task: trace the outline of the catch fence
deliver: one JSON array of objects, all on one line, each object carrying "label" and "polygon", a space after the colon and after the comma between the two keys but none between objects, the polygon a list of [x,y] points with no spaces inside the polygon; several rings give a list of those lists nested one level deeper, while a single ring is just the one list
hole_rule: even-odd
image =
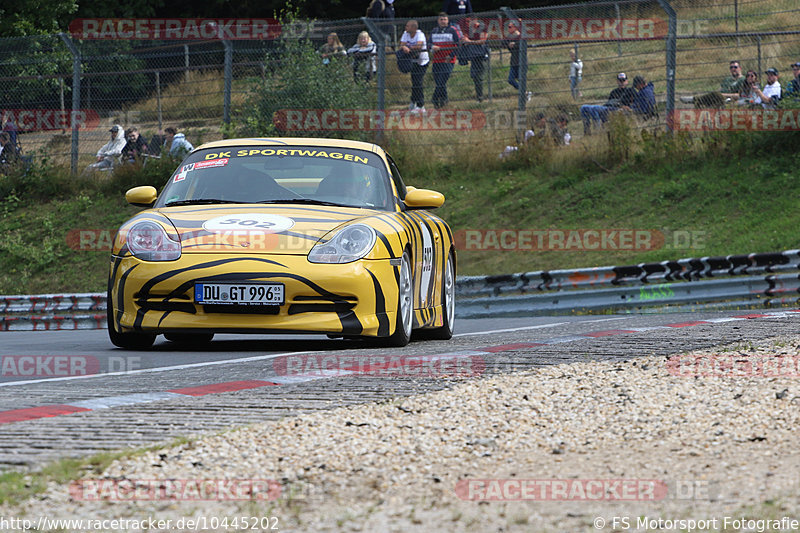
[{"label": "catch fence", "polygon": [[[654,83],[657,111],[650,115],[626,114],[637,128],[665,129],[671,107],[688,108],[679,97],[718,89],[732,58],[762,74],[769,66],[779,69],[784,86],[792,78],[788,65],[800,59],[800,36],[795,23],[800,8],[791,0],[712,1],[684,0],[621,0],[527,9],[483,12],[448,21],[474,40],[486,37],[485,45],[460,46],[447,84],[447,102],[434,102],[437,77],[443,77],[437,51],[421,79],[426,113],[416,113],[411,107],[412,75],[399,71],[396,53],[407,19],[381,20],[298,21],[273,27],[253,39],[210,33],[143,39],[96,20],[95,32],[0,39],[0,105],[4,129],[16,131],[25,154],[40,154],[79,171],[92,161],[97,150],[110,139],[110,126],[136,127],[153,146],[163,141],[155,136],[170,125],[183,132],[193,145],[230,136],[317,135],[375,140],[445,158],[461,145],[475,146],[494,156],[524,141],[526,129],[553,144],[563,144],[565,131],[570,133],[573,145],[585,136],[581,105],[604,103],[623,71],[631,84],[635,75]],[[365,30],[377,44],[374,72],[353,53],[324,60],[318,51],[333,31],[347,50]],[[430,46],[438,17],[418,17],[419,26]],[[581,80],[570,86],[571,51],[582,61]],[[518,77],[513,76],[513,64],[520,64]],[[469,18],[478,21],[471,31]]]}]

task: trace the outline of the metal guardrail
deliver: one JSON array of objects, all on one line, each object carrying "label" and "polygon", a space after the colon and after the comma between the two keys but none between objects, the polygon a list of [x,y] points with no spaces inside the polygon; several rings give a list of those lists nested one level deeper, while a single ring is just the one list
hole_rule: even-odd
[{"label": "metal guardrail", "polygon": [[[658,309],[677,311],[730,307],[745,308],[797,305],[800,297],[800,249],[781,252],[694,258],[635,265],[530,272],[495,276],[462,276],[457,279],[457,316],[463,318],[530,315],[587,313]],[[106,295],[102,293],[0,296],[0,331],[28,330],[95,329],[105,328]]]}]

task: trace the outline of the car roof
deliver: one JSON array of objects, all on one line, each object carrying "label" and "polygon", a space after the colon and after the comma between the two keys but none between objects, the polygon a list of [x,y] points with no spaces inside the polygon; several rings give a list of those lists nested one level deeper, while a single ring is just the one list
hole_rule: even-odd
[{"label": "car roof", "polygon": [[221,148],[243,146],[321,146],[343,148],[359,149],[372,152],[381,155],[385,153],[383,149],[374,143],[341,139],[323,138],[281,137],[274,138],[244,138],[228,139],[209,142],[197,147],[194,151],[211,148]]}]

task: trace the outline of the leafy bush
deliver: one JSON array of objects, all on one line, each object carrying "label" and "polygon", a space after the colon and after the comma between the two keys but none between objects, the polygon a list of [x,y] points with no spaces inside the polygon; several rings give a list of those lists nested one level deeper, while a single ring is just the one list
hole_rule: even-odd
[{"label": "leafy bush", "polygon": [[327,136],[346,137],[365,140],[370,138],[372,134],[356,130],[345,132],[339,131],[331,132],[312,128],[302,131],[295,130],[289,131],[281,120],[280,110],[300,110],[319,111],[331,109],[367,109],[373,102],[375,90],[368,85],[360,85],[354,81],[351,64],[348,58],[335,58],[328,64],[323,64],[311,41],[303,39],[285,39],[268,62],[278,66],[263,80],[255,84],[259,86],[247,104],[251,112],[244,126],[248,135],[271,135],[284,134],[302,136]]}]

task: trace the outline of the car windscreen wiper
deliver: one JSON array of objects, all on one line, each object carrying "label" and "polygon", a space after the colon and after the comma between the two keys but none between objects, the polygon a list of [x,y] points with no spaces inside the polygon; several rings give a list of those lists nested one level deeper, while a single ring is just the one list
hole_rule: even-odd
[{"label": "car windscreen wiper", "polygon": [[256,203],[269,204],[283,203],[292,204],[306,204],[328,206],[362,208],[362,206],[330,202],[307,198],[294,198],[292,199],[277,199],[261,201]]},{"label": "car windscreen wiper", "polygon": [[167,207],[185,205],[219,204],[245,203],[237,201],[216,199],[189,199],[187,200],[181,200],[171,201],[164,204],[166,208]]}]

